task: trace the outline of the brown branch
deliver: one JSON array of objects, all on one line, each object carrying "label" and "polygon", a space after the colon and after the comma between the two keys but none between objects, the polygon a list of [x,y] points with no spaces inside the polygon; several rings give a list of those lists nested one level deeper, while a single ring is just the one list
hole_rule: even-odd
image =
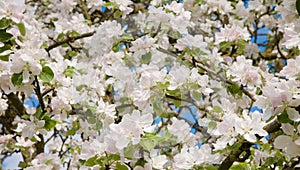
[{"label": "brown branch", "polygon": [[45,104],[43,99],[43,95],[42,95],[39,83],[37,76],[35,76],[34,85],[35,86],[34,90],[36,94],[40,105],[43,113],[45,113]]},{"label": "brown branch", "polygon": [[79,2],[81,2],[82,12],[84,16],[87,20],[91,20],[91,17],[88,12],[86,4],[86,1],[82,0]]},{"label": "brown branch", "polygon": [[191,104],[197,107],[199,110],[209,112],[206,108],[203,108],[199,106],[191,99],[185,99],[178,97],[167,94],[165,94],[166,97],[174,100],[183,101]]},{"label": "brown branch", "polygon": [[[244,141],[241,147],[236,151],[234,151],[227,156],[226,158],[221,164],[218,169],[219,170],[228,170],[232,165],[235,161],[239,161],[244,160],[247,158],[246,156],[250,156],[248,153],[249,149],[253,144],[247,141]],[[273,133],[279,130],[280,130],[280,128],[281,124],[277,121],[277,117],[275,117],[271,122],[264,126],[264,130],[265,130],[269,133]],[[247,155],[240,159],[240,156],[245,150],[246,154]],[[261,136],[260,138],[262,138]]]},{"label": "brown branch", "polygon": [[53,49],[61,45],[69,42],[73,42],[79,39],[80,39],[92,36],[97,31],[93,31],[91,32],[85,33],[78,36],[68,37],[65,39],[61,41],[58,41],[50,45],[48,45],[50,46],[44,49],[48,52]]},{"label": "brown branch", "polygon": [[46,89],[42,94],[43,97],[49,93],[50,92],[55,90],[55,88],[53,87],[49,88],[51,89]]},{"label": "brown branch", "polygon": [[247,152],[252,145],[252,143],[248,142],[245,141],[238,150],[234,151],[228,155],[224,161],[222,162],[218,169],[219,170],[227,170],[231,167],[234,162],[245,158],[240,158],[240,155],[244,152],[248,153]]},{"label": "brown branch", "polygon": [[9,101],[9,103],[14,109],[17,113],[17,115],[21,117],[21,116],[26,114],[26,110],[23,104],[20,100],[17,95],[13,93],[8,93],[10,94],[6,95]]},{"label": "brown branch", "polygon": [[273,133],[278,131],[279,130],[280,130],[281,125],[278,121],[276,116],[275,118],[263,127],[263,129],[267,131],[269,133]]}]

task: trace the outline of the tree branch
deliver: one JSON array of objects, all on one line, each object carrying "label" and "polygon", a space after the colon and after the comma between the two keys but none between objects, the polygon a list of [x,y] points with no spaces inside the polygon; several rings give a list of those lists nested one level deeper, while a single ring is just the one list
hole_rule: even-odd
[{"label": "tree branch", "polygon": [[34,76],[35,78],[34,82],[36,83],[34,84],[35,86],[34,90],[38,98],[39,103],[44,114],[45,110],[45,106],[42,93],[41,92],[41,91],[39,83],[37,76]]},{"label": "tree branch", "polygon": [[[247,141],[244,141],[241,147],[236,151],[234,151],[228,155],[224,161],[223,161],[218,169],[219,170],[228,170],[232,165],[235,161],[244,160],[248,154],[249,153],[247,153],[249,149],[253,144]],[[273,133],[279,130],[280,130],[280,128],[281,124],[277,121],[277,117],[275,117],[269,124],[265,125],[264,130],[265,130],[269,133]],[[244,151],[246,152],[246,156],[242,158],[240,158],[240,156]],[[261,136],[260,138],[262,138]]]},{"label": "tree branch", "polygon": [[244,151],[247,152],[252,145],[252,143],[248,142],[245,141],[238,150],[234,151],[227,156],[226,158],[221,164],[218,169],[219,170],[227,170],[231,167],[234,162],[241,159],[240,156]]},{"label": "tree branch", "polygon": [[92,36],[97,31],[92,31],[94,32],[90,32],[82,34],[78,36],[68,37],[65,39],[61,41],[58,41],[50,45],[48,45],[50,46],[44,49],[48,52],[53,49],[61,45],[69,42],[73,42],[79,39],[80,39]]}]

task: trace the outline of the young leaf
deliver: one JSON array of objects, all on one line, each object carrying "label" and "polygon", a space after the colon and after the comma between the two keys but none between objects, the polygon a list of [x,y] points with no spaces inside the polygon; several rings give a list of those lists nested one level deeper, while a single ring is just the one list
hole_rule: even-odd
[{"label": "young leaf", "polygon": [[92,166],[96,165],[97,156],[93,156],[95,157],[92,157],[87,160],[86,159],[85,165],[88,166]]},{"label": "young leaf", "polygon": [[122,12],[118,10],[116,12],[115,10],[113,17],[114,15],[114,19],[118,19],[122,16]]},{"label": "young leaf", "polygon": [[105,7],[110,7],[108,6],[115,7],[117,6],[117,3],[115,2],[106,2],[106,3],[102,5]]},{"label": "young leaf", "polygon": [[142,138],[140,142],[141,146],[147,150],[150,151],[154,149],[154,148],[157,144],[155,140],[147,138],[145,139],[146,138]]},{"label": "young leaf", "polygon": [[149,53],[151,52],[147,53],[143,55],[142,54],[141,63],[144,64],[149,64],[151,61],[151,53]]},{"label": "young leaf", "polygon": [[57,121],[52,119],[48,116],[47,116],[44,118],[45,122],[44,128],[48,131],[52,130],[54,128],[57,123]]},{"label": "young leaf", "polygon": [[129,170],[129,168],[125,165],[118,162],[116,165],[116,170]]},{"label": "young leaf", "polygon": [[3,45],[5,46],[0,47],[0,53],[5,52],[3,51],[11,50],[11,45],[7,44]]},{"label": "young leaf", "polygon": [[10,40],[13,36],[13,35],[2,30],[0,30],[0,42],[6,42]]},{"label": "young leaf", "polygon": [[278,121],[281,123],[289,123],[290,121],[290,120],[286,111],[284,111],[284,112],[277,116]]},{"label": "young leaf", "polygon": [[219,106],[214,106],[213,109],[214,112],[219,113],[223,112],[223,109]]},{"label": "young leaf", "polygon": [[24,36],[26,35],[26,30],[25,26],[23,22],[21,22],[17,24],[19,31],[23,37]]},{"label": "young leaf", "polygon": [[13,84],[15,87],[19,87],[22,86],[23,82],[23,72],[19,73],[15,73],[12,75],[11,80]]},{"label": "young leaf", "polygon": [[6,19],[7,18],[2,18],[0,21],[0,30],[3,30],[7,28],[7,26],[8,28],[10,24],[10,20]]},{"label": "young leaf", "polygon": [[133,36],[130,34],[125,34],[123,35],[122,35],[121,39],[124,41],[134,40]]},{"label": "young leaf", "polygon": [[0,60],[5,61],[9,61],[9,58],[10,54],[6,55],[0,55]]},{"label": "young leaf", "polygon": [[45,81],[43,82],[48,82],[48,83],[54,78],[54,74],[51,68],[47,66],[44,66],[42,69],[42,71],[39,76],[41,80]]}]

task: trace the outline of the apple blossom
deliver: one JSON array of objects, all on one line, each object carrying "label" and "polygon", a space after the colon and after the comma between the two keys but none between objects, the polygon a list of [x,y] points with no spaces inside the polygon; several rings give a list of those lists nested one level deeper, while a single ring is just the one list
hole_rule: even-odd
[{"label": "apple blossom", "polygon": [[[46,1],[28,1],[18,4],[13,1],[0,2],[0,164],[16,153],[22,155],[22,160],[14,160],[20,169],[200,169],[294,169],[299,166],[300,142],[300,122],[299,39],[299,0],[293,1],[286,0],[272,1],[255,0],[249,1],[210,0],[202,1],[142,1],[120,0],[100,1],[90,0],[50,0]],[[35,104],[31,105],[29,100],[35,100]]]}]

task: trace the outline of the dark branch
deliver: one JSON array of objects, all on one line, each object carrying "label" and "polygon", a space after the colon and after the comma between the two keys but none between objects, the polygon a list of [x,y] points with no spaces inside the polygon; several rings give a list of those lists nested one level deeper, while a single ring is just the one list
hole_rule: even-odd
[{"label": "dark branch", "polygon": [[40,86],[39,83],[37,76],[35,76],[34,85],[35,86],[34,90],[38,98],[39,103],[44,114],[45,110],[45,106],[42,93],[41,92]]},{"label": "dark branch", "polygon": [[65,39],[61,41],[58,41],[50,45],[48,45],[50,46],[44,49],[48,52],[53,49],[61,45],[69,42],[73,42],[79,39],[80,39],[92,36],[97,31],[92,31],[94,32],[85,33],[78,36],[68,37]]},{"label": "dark branch", "polygon": [[231,167],[234,162],[240,160],[245,158],[240,158],[240,155],[244,152],[248,153],[247,152],[248,149],[249,151],[249,149],[252,145],[252,144],[248,142],[244,142],[238,150],[234,151],[227,156],[226,158],[219,167],[218,170],[227,170]]}]

